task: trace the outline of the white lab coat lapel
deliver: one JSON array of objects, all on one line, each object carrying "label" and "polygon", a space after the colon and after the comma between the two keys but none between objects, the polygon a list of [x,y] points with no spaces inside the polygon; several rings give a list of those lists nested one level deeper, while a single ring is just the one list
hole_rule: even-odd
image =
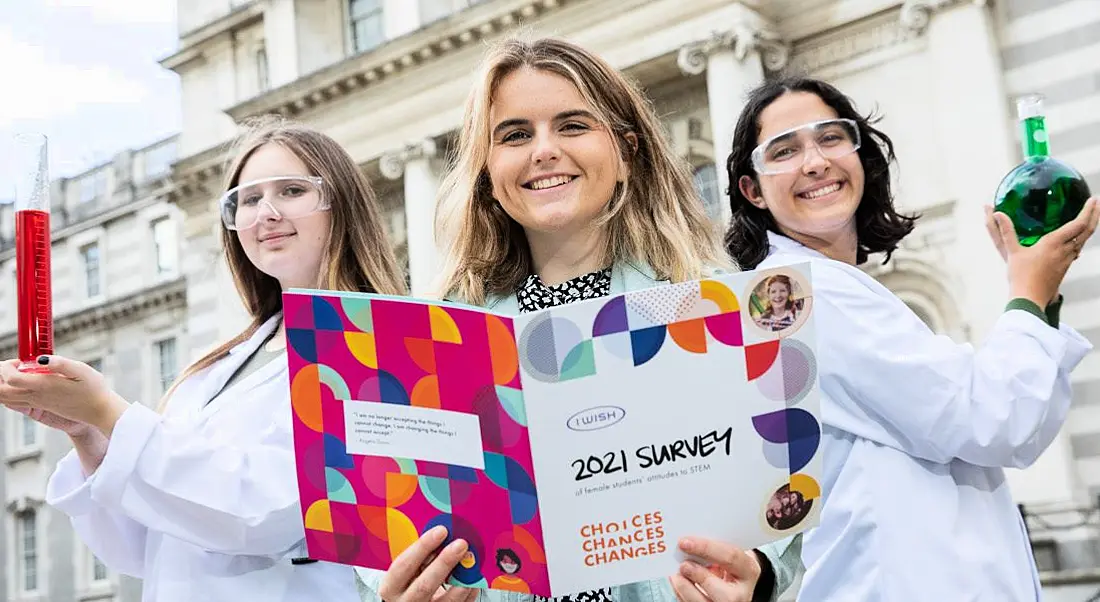
[{"label": "white lab coat lapel", "polygon": [[[169,403],[173,415],[183,415],[189,418],[206,417],[214,412],[222,404],[210,402],[224,387],[227,382],[277,327],[281,318],[280,313],[263,323],[249,339],[230,349],[229,354],[208,369],[193,376],[180,386]],[[271,377],[265,373],[279,366],[266,366],[237,384],[246,383],[258,377]],[[172,408],[173,403],[180,403],[180,407]]]}]

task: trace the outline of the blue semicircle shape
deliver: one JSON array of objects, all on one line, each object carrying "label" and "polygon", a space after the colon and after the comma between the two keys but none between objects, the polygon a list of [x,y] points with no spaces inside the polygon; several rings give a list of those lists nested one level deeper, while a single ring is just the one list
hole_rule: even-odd
[{"label": "blue semicircle shape", "polygon": [[290,346],[301,358],[310,363],[317,363],[316,341],[313,330],[292,328],[286,330],[287,339]]},{"label": "blue semicircle shape", "polygon": [[665,339],[666,327],[663,325],[630,331],[633,353],[634,366],[640,366],[647,362],[655,356],[662,346]]},{"label": "blue semicircle shape", "polygon": [[338,311],[326,300],[317,296],[313,297],[313,305],[314,327],[318,330],[332,330],[339,331],[344,329],[343,322]]},{"label": "blue semicircle shape", "polygon": [[353,468],[354,464],[352,458],[347,454],[346,447],[343,441],[331,434],[326,433],[324,436],[325,460],[326,467],[349,469]]}]

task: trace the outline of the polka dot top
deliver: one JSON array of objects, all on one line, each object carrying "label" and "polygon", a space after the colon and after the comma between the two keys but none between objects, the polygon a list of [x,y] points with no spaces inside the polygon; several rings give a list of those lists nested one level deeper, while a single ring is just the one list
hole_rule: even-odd
[{"label": "polka dot top", "polygon": [[611,268],[605,268],[550,286],[544,285],[537,274],[531,274],[516,293],[521,312],[529,312],[567,304],[579,301],[607,296],[610,292],[611,276]]}]

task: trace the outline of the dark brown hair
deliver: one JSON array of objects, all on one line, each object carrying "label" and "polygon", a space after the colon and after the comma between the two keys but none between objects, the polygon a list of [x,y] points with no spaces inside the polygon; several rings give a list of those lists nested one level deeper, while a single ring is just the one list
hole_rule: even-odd
[{"label": "dark brown hair", "polygon": [[833,86],[821,80],[795,76],[768,81],[751,92],[735,129],[732,149],[727,162],[731,219],[725,238],[726,247],[733,259],[744,269],[753,269],[766,258],[769,248],[767,231],[781,233],[769,210],[756,207],[740,191],[738,182],[743,175],[759,183],[751,158],[761,130],[760,115],[771,104],[786,93],[803,92],[815,94],[841,117],[856,121],[862,142],[858,154],[865,173],[865,188],[855,216],[857,237],[857,264],[863,264],[872,253],[884,252],[886,264],[902,239],[912,231],[917,217],[901,215],[895,210],[891,188],[890,164],[896,160],[892,139],[873,126],[880,118],[873,115],[864,116],[857,112],[852,100]]}]

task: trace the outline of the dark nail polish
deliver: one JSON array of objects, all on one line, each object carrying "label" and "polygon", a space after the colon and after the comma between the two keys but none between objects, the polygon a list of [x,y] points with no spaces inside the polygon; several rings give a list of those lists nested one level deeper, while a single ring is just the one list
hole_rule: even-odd
[{"label": "dark nail polish", "polygon": [[41,365],[47,365],[49,362],[49,356],[44,355],[37,357],[37,362]]}]

